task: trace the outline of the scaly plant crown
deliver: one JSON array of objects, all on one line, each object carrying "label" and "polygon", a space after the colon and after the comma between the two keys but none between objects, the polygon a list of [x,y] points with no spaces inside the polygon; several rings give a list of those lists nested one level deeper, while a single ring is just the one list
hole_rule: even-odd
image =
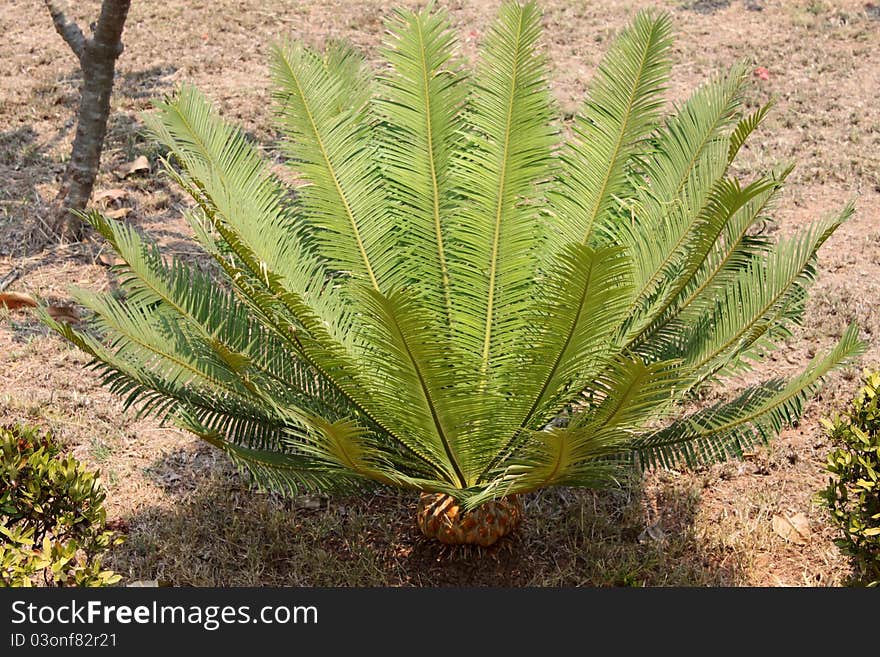
[{"label": "scaly plant crown", "polygon": [[713,78],[664,119],[662,102],[670,67],[670,23],[666,15],[639,14],[611,47],[569,132],[557,122],[539,43],[541,18],[537,5],[508,3],[484,38],[477,68],[469,73],[456,54],[455,36],[441,11],[395,12],[378,78],[353,50],[336,44],[321,54],[296,42],[276,48],[271,56],[279,123],[296,184],[293,189],[275,176],[254,144],[217,114],[200,93],[186,86],[148,117],[150,129],[174,157],[166,170],[197,202],[189,218],[197,240],[226,275],[222,283],[177,259],[169,259],[131,227],[93,214],[89,219],[120,255],[124,299],[79,290],[77,300],[92,310],[98,335],[43,319],[93,357],[107,384],[142,411],[171,419],[223,450],[264,485],[275,488],[354,486],[369,481],[454,495],[470,508],[497,496],[557,485],[605,485],[623,465],[662,466],[724,458],[776,433],[796,416],[823,376],[859,350],[856,327],[791,380],[774,379],[745,389],[734,399],[686,415],[681,409],[695,387],[742,371],[786,336],[802,314],[818,247],[853,210],[774,243],[761,231],[788,169],[743,183],[729,174],[730,163],[769,108],[743,115],[744,68]]}]

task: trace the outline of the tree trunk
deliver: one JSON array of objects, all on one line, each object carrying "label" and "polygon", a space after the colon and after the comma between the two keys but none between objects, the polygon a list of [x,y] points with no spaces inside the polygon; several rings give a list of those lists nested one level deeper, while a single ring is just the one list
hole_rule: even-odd
[{"label": "tree trunk", "polygon": [[52,205],[49,224],[58,236],[69,241],[81,238],[82,223],[71,211],[85,209],[91,195],[98,169],[110,110],[110,99],[114,80],[116,60],[123,51],[121,37],[131,0],[103,0],[100,16],[91,38],[86,39],[77,24],[68,20],[52,0],[46,0],[56,29],[79,58],[83,79],[75,138],[70,159],[66,168],[60,189]]}]

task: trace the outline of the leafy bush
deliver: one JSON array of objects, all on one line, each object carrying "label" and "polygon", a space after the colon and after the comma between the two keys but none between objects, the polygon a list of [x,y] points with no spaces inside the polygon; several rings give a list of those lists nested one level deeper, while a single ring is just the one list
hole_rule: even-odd
[{"label": "leafy bush", "polygon": [[118,582],[121,576],[101,568],[102,554],[110,545],[119,541],[112,532],[105,530],[106,515],[103,505],[105,494],[100,487],[97,474],[87,470],[72,455],[63,456],[49,434],[40,434],[36,429],[15,425],[0,428],[0,532],[4,540],[0,544],[0,584],[7,586],[33,586],[40,578],[47,586],[101,586]]},{"label": "leafy bush", "polygon": [[828,455],[826,468],[831,475],[828,486],[818,494],[818,499],[829,511],[832,519],[843,534],[834,543],[851,558],[855,569],[855,579],[871,586],[880,585],[880,393],[880,372],[866,372],[862,387],[843,416],[837,415],[822,421],[837,448]]},{"label": "leafy bush", "polygon": [[278,119],[297,186],[294,191],[272,172],[257,146],[189,86],[159,103],[145,121],[173,157],[166,170],[196,201],[189,216],[196,238],[226,276],[221,283],[179,259],[168,259],[132,226],[94,214],[88,218],[125,262],[118,268],[123,299],[80,289],[76,298],[93,312],[92,331],[43,320],[93,357],[108,386],[144,411],[169,419],[223,450],[262,485],[282,490],[358,486],[371,481],[454,497],[466,511],[503,496],[554,486],[602,486],[618,480],[621,467],[694,463],[732,457],[793,421],[825,375],[860,352],[857,327],[788,382],[774,377],[710,408],[684,414],[691,391],[762,361],[801,319],[818,248],[852,212],[852,207],[777,243],[762,232],[789,169],[738,181],[729,167],[769,107],[745,111],[742,94],[749,78],[743,65],[710,80],[664,118],[663,99],[671,66],[671,25],[667,15],[639,14],[614,42],[570,131],[557,119],[541,47],[541,12],[535,4],[506,3],[483,39],[479,66],[466,74],[449,21],[442,11],[396,12],[390,24],[379,78],[352,49],[335,44],[322,54],[296,42],[275,48],[272,61]]}]

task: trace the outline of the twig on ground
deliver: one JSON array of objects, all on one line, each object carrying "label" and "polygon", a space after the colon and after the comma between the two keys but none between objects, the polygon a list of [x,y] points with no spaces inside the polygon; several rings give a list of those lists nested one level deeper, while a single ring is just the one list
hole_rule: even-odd
[{"label": "twig on ground", "polygon": [[6,289],[12,283],[19,278],[21,271],[19,268],[15,267],[1,278],[0,279],[0,292]]}]

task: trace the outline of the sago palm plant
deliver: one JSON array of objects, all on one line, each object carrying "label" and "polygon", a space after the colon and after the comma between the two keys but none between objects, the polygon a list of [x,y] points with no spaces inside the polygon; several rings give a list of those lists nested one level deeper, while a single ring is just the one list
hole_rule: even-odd
[{"label": "sago palm plant", "polygon": [[769,108],[743,113],[744,70],[740,67],[710,80],[664,118],[662,100],[670,67],[670,21],[665,15],[640,14],[618,37],[595,75],[587,98],[570,127],[557,121],[539,42],[542,18],[537,5],[508,3],[483,40],[478,66],[470,73],[456,54],[456,40],[442,11],[397,12],[389,24],[383,64],[377,76],[353,50],[337,44],[320,53],[295,42],[277,48],[272,56],[277,114],[295,183],[283,183],[243,132],[221,119],[199,92],[185,87],[147,117],[150,129],[171,154],[166,171],[196,200],[189,219],[196,238],[226,276],[219,280],[161,252],[130,226],[91,214],[90,221],[122,258],[120,295],[77,292],[78,301],[93,312],[94,332],[44,320],[94,358],[106,384],[144,412],[170,419],[226,452],[261,485],[282,490],[345,488],[373,482],[421,491],[418,520],[424,533],[444,541],[490,544],[516,524],[522,512],[519,494],[550,486],[604,486],[626,468],[693,464],[735,455],[793,420],[825,374],[859,352],[856,327],[794,378],[746,387],[727,402],[687,412],[695,389],[753,365],[801,318],[818,248],[852,211],[806,228],[795,236],[772,242],[762,230],[788,169],[741,182],[729,174],[730,163]]}]

